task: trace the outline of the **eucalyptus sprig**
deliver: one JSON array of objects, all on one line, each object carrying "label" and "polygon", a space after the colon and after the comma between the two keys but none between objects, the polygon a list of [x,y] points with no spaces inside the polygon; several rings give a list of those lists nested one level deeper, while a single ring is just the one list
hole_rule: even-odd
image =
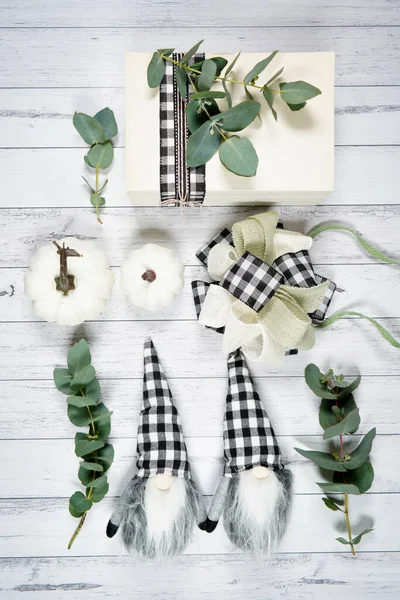
[{"label": "eucalyptus sprig", "polygon": [[305,379],[307,384],[317,397],[321,398],[319,421],[324,431],[323,440],[338,438],[339,446],[337,450],[331,453],[304,450],[295,448],[298,453],[312,461],[324,470],[332,471],[332,482],[321,482],[317,483],[325,492],[333,494],[344,494],[343,503],[335,497],[326,496],[321,499],[330,510],[344,513],[348,535],[348,539],[341,537],[336,538],[341,544],[348,545],[355,556],[355,546],[360,543],[362,537],[373,530],[367,529],[353,537],[351,528],[349,512],[349,495],[359,495],[366,492],[371,487],[374,477],[373,468],[369,460],[369,456],[376,433],[376,428],[371,429],[362,439],[356,449],[349,453],[345,450],[343,438],[356,432],[360,424],[359,410],[356,405],[353,394],[359,385],[361,380],[360,376],[350,383],[344,380],[342,375],[336,376],[331,369],[324,375],[315,364],[309,364],[305,371]]},{"label": "eucalyptus sprig", "polygon": [[[214,57],[192,64],[188,64],[201,46],[203,40],[194,45],[178,62],[172,58],[174,48],[160,49],[155,51],[148,66],[147,75],[149,88],[157,88],[161,83],[165,73],[167,60],[175,65],[177,86],[181,95],[186,99],[187,82],[191,88],[190,100],[186,108],[188,127],[191,133],[187,145],[187,163],[189,167],[197,167],[208,162],[218,150],[221,163],[230,171],[240,176],[250,177],[256,175],[258,164],[258,156],[249,138],[230,134],[244,130],[259,114],[261,104],[255,100],[250,88],[260,94],[260,98],[266,102],[276,121],[277,113],[274,107],[274,98],[278,94],[292,111],[298,111],[306,106],[307,101],[322,93],[319,89],[304,81],[284,82],[279,83],[279,89],[270,86],[282,75],[283,67],[275,73],[261,86],[257,83],[261,74],[271,63],[278,51],[275,51],[255,65],[242,80],[235,80],[233,69],[240,55],[240,51],[229,65],[227,60],[221,57]],[[246,97],[242,102],[233,107],[231,94],[228,89],[227,83],[242,86]],[[222,83],[223,91],[210,89],[218,81]],[[227,105],[222,110],[215,100],[225,100]]]},{"label": "eucalyptus sprig", "polygon": [[59,391],[68,396],[67,401],[67,413],[70,420],[76,427],[88,427],[88,433],[78,432],[75,436],[75,454],[83,459],[80,463],[78,474],[78,478],[86,489],[85,495],[81,490],[76,492],[69,498],[69,511],[72,516],[81,519],[68,545],[69,550],[84,524],[88,512],[94,503],[100,502],[108,492],[109,486],[106,473],[114,460],[114,450],[112,445],[106,442],[111,430],[111,413],[104,404],[100,402],[100,385],[94,368],[91,364],[91,353],[86,340],[82,339],[69,350],[67,360],[68,368],[55,368],[53,376],[56,387]]},{"label": "eucalyptus sprig", "polygon": [[111,139],[116,136],[118,132],[118,128],[113,111],[107,107],[96,113],[93,117],[83,113],[75,113],[73,117],[73,124],[75,128],[85,142],[90,145],[90,149],[84,157],[84,160],[88,167],[95,169],[95,187],[92,186],[84,176],[82,176],[85,182],[91,190],[90,203],[96,208],[97,222],[102,223],[99,213],[99,208],[105,205],[105,199],[101,194],[108,183],[107,178],[99,188],[99,170],[109,168],[114,158],[114,151]]}]

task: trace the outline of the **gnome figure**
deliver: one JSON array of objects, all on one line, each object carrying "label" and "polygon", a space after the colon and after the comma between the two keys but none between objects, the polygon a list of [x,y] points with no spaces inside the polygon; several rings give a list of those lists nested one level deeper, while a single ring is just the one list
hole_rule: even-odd
[{"label": "gnome figure", "polygon": [[147,340],[144,347],[144,381],[143,404],[140,416],[137,445],[137,473],[129,483],[118,503],[107,526],[107,536],[112,538],[120,527],[125,546],[128,551],[149,558],[163,559],[181,553],[189,542],[195,523],[205,522],[206,514],[202,497],[193,481],[178,413],[173,403],[167,380],[159,362],[157,353],[152,342]]},{"label": "gnome figure", "polygon": [[291,473],[282,466],[280,450],[266,412],[263,408],[258,394],[255,390],[243,354],[238,350],[229,355],[228,364],[229,387],[228,391],[224,424],[224,449],[225,463],[223,477],[213,499],[207,518],[199,527],[211,533],[215,528],[222,513],[225,530],[231,542],[240,548],[268,557],[273,550],[284,532],[288,519],[291,495]]}]

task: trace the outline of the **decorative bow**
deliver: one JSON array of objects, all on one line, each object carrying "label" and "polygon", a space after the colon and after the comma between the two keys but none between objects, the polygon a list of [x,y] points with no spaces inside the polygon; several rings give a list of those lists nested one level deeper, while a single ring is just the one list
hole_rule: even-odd
[{"label": "decorative bow", "polygon": [[199,322],[208,327],[224,330],[222,348],[225,353],[230,353],[241,347],[245,355],[250,359],[269,363],[275,361],[293,348],[311,349],[315,342],[313,321],[322,322],[335,289],[335,284],[315,274],[308,253],[313,239],[300,233],[279,229],[277,212],[271,211],[247,219],[234,225],[231,232],[225,230],[208,245],[201,249],[197,255],[207,266],[210,275],[217,283],[192,282]]}]

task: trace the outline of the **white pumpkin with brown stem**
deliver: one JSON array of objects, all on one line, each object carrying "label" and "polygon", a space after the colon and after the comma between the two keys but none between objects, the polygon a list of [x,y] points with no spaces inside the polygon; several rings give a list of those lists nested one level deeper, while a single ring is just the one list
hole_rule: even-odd
[{"label": "white pumpkin with brown stem", "polygon": [[66,238],[41,247],[31,259],[29,269],[24,278],[25,293],[32,300],[35,313],[40,317],[49,322],[55,322],[61,325],[74,326],[88,320],[96,319],[104,311],[113,286],[115,277],[109,268],[109,262],[106,253],[95,246],[93,242],[79,240],[75,238]]},{"label": "white pumpkin with brown stem", "polygon": [[153,244],[148,244],[140,249],[133,250],[122,266],[122,286],[132,304],[150,311],[155,311],[172,303],[183,287],[183,264],[172,250]]}]

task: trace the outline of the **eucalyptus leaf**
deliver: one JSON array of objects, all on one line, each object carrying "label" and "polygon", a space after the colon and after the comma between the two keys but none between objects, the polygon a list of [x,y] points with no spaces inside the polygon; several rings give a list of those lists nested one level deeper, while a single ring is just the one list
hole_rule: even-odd
[{"label": "eucalyptus leaf", "polygon": [[297,104],[291,104],[287,103],[287,105],[292,112],[296,112],[302,109],[306,106],[307,103],[305,102]]},{"label": "eucalyptus leaf", "polygon": [[95,207],[100,207],[104,205],[105,203],[105,199],[98,194],[96,193],[95,193],[91,195],[90,200],[91,204]]},{"label": "eucalyptus leaf", "polygon": [[[190,132],[193,133],[205,122],[209,121],[209,117],[203,108],[202,108],[199,100],[192,100],[187,104],[186,109],[187,125]],[[200,101],[202,102],[207,102],[206,108],[208,113],[212,116],[219,113],[219,108],[215,100],[211,99],[210,100]]]},{"label": "eucalyptus leaf", "polygon": [[92,168],[92,165],[91,165],[87,156],[88,155],[84,155],[84,161],[88,167]]},{"label": "eucalyptus leaf", "polygon": [[339,393],[338,398],[340,400],[344,399],[352,394],[358,387],[361,381],[361,376],[358,376],[355,380],[346,387]]},{"label": "eucalyptus leaf", "polygon": [[247,74],[244,78],[244,83],[248,84],[261,74],[270,63],[276,55],[278,51],[275,51],[266,58],[257,63]]},{"label": "eucalyptus leaf", "polygon": [[313,391],[315,395],[321,398],[336,400],[336,396],[331,392],[327,388],[326,384],[321,381],[322,377],[322,373],[316,365],[312,363],[306,366],[305,372],[305,376],[306,382],[309,388]]},{"label": "eucalyptus leaf", "polygon": [[158,87],[161,83],[165,73],[166,67],[165,60],[160,56],[159,52],[155,51],[153,55],[147,69],[147,80],[149,88],[154,88]]},{"label": "eucalyptus leaf", "polygon": [[67,403],[72,406],[80,408],[83,408],[87,406],[94,406],[96,405],[96,401],[89,397],[79,395],[75,395],[73,396],[69,396],[67,399]]},{"label": "eucalyptus leaf", "polygon": [[75,438],[75,453],[78,457],[82,457],[103,447],[105,443],[101,440],[95,439],[89,439],[87,434],[81,433],[76,433]]},{"label": "eucalyptus leaf", "polygon": [[331,510],[335,512],[338,511],[342,511],[342,510],[331,498],[323,497],[322,499],[325,505]]},{"label": "eucalyptus leaf", "polygon": [[109,444],[105,444],[102,448],[97,451],[97,459],[102,463],[104,468],[104,472],[106,472],[110,467],[114,459],[114,449],[112,445],[108,443]]},{"label": "eucalyptus leaf", "polygon": [[272,113],[275,120],[276,122],[277,120],[277,113],[275,109],[273,107],[274,100],[274,96],[271,90],[266,86],[264,86],[262,92],[265,99]]},{"label": "eucalyptus leaf", "polygon": [[111,164],[113,160],[114,156],[114,150],[111,141],[105,141],[107,142],[97,144],[92,147],[89,151],[87,155],[90,165],[94,168],[107,169]]},{"label": "eucalyptus leaf", "polygon": [[303,103],[321,94],[321,90],[310,84],[306,82],[302,81],[294,81],[296,82],[284,83],[280,83],[280,87],[281,95],[282,99],[288,104],[293,105],[298,105]]},{"label": "eucalyptus leaf", "polygon": [[197,99],[220,99],[225,98],[225,92],[213,90],[211,90],[207,91],[197,92],[190,95],[190,99],[192,100]]},{"label": "eucalyptus leaf", "polygon": [[[325,399],[321,399],[320,409],[319,414],[319,420],[321,427],[325,430],[329,427],[334,426],[337,422],[337,417],[332,410],[337,407],[331,400]],[[345,416],[351,411],[356,408],[356,404],[352,395],[351,395],[344,399],[345,400],[338,401],[339,407]]]},{"label": "eucalyptus leaf", "polygon": [[350,484],[332,483],[322,482],[318,483],[317,481],[317,485],[321,487],[324,490],[330,493],[346,493],[356,495],[360,495],[360,490],[354,485]]},{"label": "eucalyptus leaf", "polygon": [[99,382],[97,378],[92,379],[87,385],[82,387],[81,389],[86,399],[90,399],[97,403],[100,397],[100,386]]},{"label": "eucalyptus leaf", "polygon": [[203,42],[205,40],[201,40],[190,49],[182,58],[180,62],[184,64],[188,62],[196,53]]},{"label": "eucalyptus leaf", "polygon": [[78,407],[74,405],[69,403],[67,409],[68,418],[75,426],[80,427],[88,426],[91,420],[88,411],[86,407]]},{"label": "eucalyptus leaf", "polygon": [[352,541],[353,545],[358,545],[360,542],[363,536],[375,530],[373,529],[375,528],[369,528],[371,529],[366,529],[361,533],[356,536]]},{"label": "eucalyptus leaf", "polygon": [[94,367],[92,365],[88,365],[76,373],[72,379],[71,384],[71,388],[75,390],[79,389],[84,386],[91,382],[94,378],[96,374]]},{"label": "eucalyptus leaf", "polygon": [[336,538],[337,541],[344,545],[350,545],[350,542],[344,538],[343,537],[340,537]]},{"label": "eucalyptus leaf", "polygon": [[73,116],[73,124],[75,128],[86,143],[92,146],[93,144],[100,143],[105,141],[105,135],[103,127],[100,122],[96,119],[84,113],[75,112]]},{"label": "eucalyptus leaf", "polygon": [[[81,483],[86,487],[89,485],[92,480],[93,480],[94,476],[93,472],[85,469],[81,467],[79,467],[78,473],[78,477]],[[91,458],[90,454],[87,458]]]},{"label": "eucalyptus leaf", "polygon": [[325,469],[336,471],[346,471],[344,464],[336,460],[331,454],[318,451],[305,450],[297,448],[294,448],[299,454],[312,461],[319,466]]},{"label": "eucalyptus leaf", "polygon": [[112,415],[112,412],[108,410],[104,403],[100,403],[91,410],[91,413],[92,417],[91,422],[95,423],[104,422]]},{"label": "eucalyptus leaf", "polygon": [[109,491],[109,484],[107,481],[103,481],[102,484],[95,487],[92,492],[91,498],[92,502],[97,503],[101,501]]},{"label": "eucalyptus leaf", "polygon": [[75,518],[80,518],[83,516],[84,512],[77,511],[74,507],[69,504],[69,511],[71,515]]},{"label": "eucalyptus leaf", "polygon": [[[216,75],[219,76],[227,64],[227,60],[225,58],[221,57],[212,57],[211,59],[207,59],[214,62],[216,66]],[[190,68],[200,72],[205,61],[204,60],[196,62],[190,65]]]},{"label": "eucalyptus leaf", "polygon": [[227,103],[229,110],[233,106],[231,93],[230,92],[228,89],[226,82],[223,79],[222,81],[222,85],[226,98]]},{"label": "eucalyptus leaf", "polygon": [[367,459],[370,453],[372,448],[372,444],[376,434],[376,428],[374,428],[365,435],[360,443],[354,451],[350,453],[350,460],[346,461],[346,469],[350,470],[355,469],[361,466]]},{"label": "eucalyptus leaf", "polygon": [[373,482],[374,476],[374,471],[372,466],[369,460],[366,460],[361,466],[353,470],[348,471],[344,474],[345,473],[334,473],[333,480],[334,483],[347,483],[355,485],[359,489],[360,493],[364,493],[369,490]]},{"label": "eucalyptus leaf", "polygon": [[72,376],[68,368],[55,368],[53,372],[53,377],[55,385],[58,391],[66,395],[70,395],[73,391],[70,386],[72,380]]},{"label": "eucalyptus leaf", "polygon": [[102,465],[98,463],[85,461],[81,461],[80,463],[80,467],[89,471],[101,472],[105,471]]},{"label": "eucalyptus leaf", "polygon": [[210,89],[214,82],[217,70],[217,65],[213,60],[207,59],[209,60],[205,60],[202,66],[201,74],[198,78],[197,83],[197,89],[200,91],[206,91]]},{"label": "eucalyptus leaf", "polygon": [[225,73],[225,77],[228,77],[229,73],[230,74],[234,67],[241,53],[242,52],[238,52],[238,53],[226,69]]},{"label": "eucalyptus leaf", "polygon": [[257,116],[261,106],[258,102],[251,100],[247,100],[240,103],[228,110],[221,113],[212,119],[219,124],[225,131],[236,132],[246,128]]},{"label": "eucalyptus leaf", "polygon": [[97,192],[99,194],[104,190],[108,183],[108,179],[107,178]]},{"label": "eucalyptus leaf", "polygon": [[165,49],[158,49],[157,52],[165,56],[169,56],[174,52],[174,48],[167,48]]},{"label": "eucalyptus leaf", "polygon": [[113,111],[109,107],[105,107],[105,108],[96,113],[94,117],[96,119],[100,122],[103,127],[105,138],[107,140],[109,140],[118,134],[118,128]]},{"label": "eucalyptus leaf", "polygon": [[95,479],[90,483],[90,487],[93,488],[99,487],[107,482],[107,475],[103,475],[100,477],[98,477]]},{"label": "eucalyptus leaf", "polygon": [[91,508],[92,504],[91,500],[86,497],[82,492],[78,491],[71,496],[69,500],[69,505],[76,513],[80,513],[82,514],[87,511]]},{"label": "eucalyptus leaf", "polygon": [[73,347],[69,350],[67,355],[67,359],[68,369],[73,377],[78,371],[91,364],[91,355],[89,347],[85,339],[81,339],[79,342],[75,343]]},{"label": "eucalyptus leaf", "polygon": [[187,165],[190,167],[196,167],[204,164],[209,161],[219,148],[222,137],[217,129],[213,128],[213,124],[211,121],[207,121],[196,130],[189,138],[187,145]]},{"label": "eucalyptus leaf", "polygon": [[248,177],[256,175],[258,164],[258,156],[252,144],[248,138],[240,138],[237,136],[232,136],[223,142],[219,148],[219,157],[223,165],[230,171],[238,175]]},{"label": "eucalyptus leaf", "polygon": [[[90,189],[92,193],[95,193],[95,190],[84,176],[81,176],[82,178]],[[91,167],[90,163],[87,163],[89,167],[90,165]],[[84,158],[87,158],[86,154]]]},{"label": "eucalyptus leaf", "polygon": [[359,408],[355,408],[354,410],[350,412],[339,422],[332,426],[327,428],[323,436],[324,440],[330,439],[337,436],[343,435],[347,435],[356,432],[360,424]]},{"label": "eucalyptus leaf", "polygon": [[268,86],[280,76],[284,69],[284,67],[283,67],[277,71],[266,83],[265,86]]},{"label": "eucalyptus leaf", "polygon": [[184,68],[179,66],[178,66],[175,71],[176,75],[176,80],[177,86],[181,96],[184,100],[186,100],[187,92],[187,74]]}]

